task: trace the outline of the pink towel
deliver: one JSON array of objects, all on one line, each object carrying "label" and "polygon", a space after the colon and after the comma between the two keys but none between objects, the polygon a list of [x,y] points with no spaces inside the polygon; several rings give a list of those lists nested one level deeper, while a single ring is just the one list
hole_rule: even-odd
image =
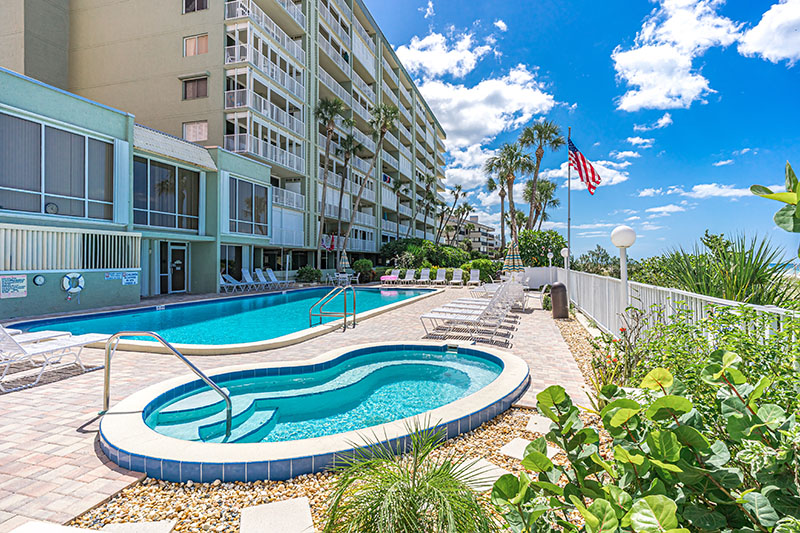
[{"label": "pink towel", "polygon": [[398,279],[398,276],[386,275],[385,276],[381,276],[380,280],[383,281],[394,281]]}]

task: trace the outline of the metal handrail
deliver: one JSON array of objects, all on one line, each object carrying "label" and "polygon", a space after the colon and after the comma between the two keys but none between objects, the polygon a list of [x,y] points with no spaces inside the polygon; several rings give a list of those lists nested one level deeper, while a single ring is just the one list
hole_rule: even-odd
[{"label": "metal handrail", "polygon": [[[313,326],[313,317],[320,317],[320,324],[323,316],[343,318],[343,331],[347,330],[347,317],[351,314],[353,318],[352,323],[354,328],[356,325],[356,292],[352,285],[340,286],[334,288],[312,305],[309,310],[309,327]],[[343,313],[333,312],[328,312],[323,310],[324,306],[336,297],[339,293],[343,294]],[[347,313],[347,292],[348,288],[352,293],[353,304],[352,307],[352,313]],[[313,312],[316,306],[319,306],[317,314]]]},{"label": "metal handrail", "polygon": [[231,433],[232,413],[232,403],[229,396],[207,376],[192,363],[167,341],[158,334],[154,332],[138,331],[125,331],[116,333],[109,338],[106,343],[105,354],[104,379],[104,388],[103,409],[99,414],[103,415],[107,413],[109,409],[110,399],[110,385],[111,359],[116,350],[121,337],[130,336],[144,336],[153,338],[169,350],[184,363],[201,379],[211,388],[223,398],[226,406],[226,437],[229,437]]}]

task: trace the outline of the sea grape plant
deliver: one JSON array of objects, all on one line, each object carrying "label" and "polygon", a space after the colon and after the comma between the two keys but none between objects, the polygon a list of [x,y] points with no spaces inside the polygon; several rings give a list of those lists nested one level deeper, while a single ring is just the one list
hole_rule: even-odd
[{"label": "sea grape plant", "polygon": [[[771,383],[766,377],[751,385],[740,370],[741,358],[735,353],[718,350],[702,373],[702,380],[717,388],[715,405],[725,422],[717,429],[714,442],[704,436],[703,420],[682,383],[661,367],[650,371],[641,383],[642,390],[631,394],[613,384],[600,391],[608,402],[599,414],[611,441],[603,443],[596,428],[584,426],[578,410],[561,386],[552,386],[537,395],[539,411],[552,421],[548,434],[528,444],[519,477],[508,473],[497,480],[492,491],[492,502],[514,532],[584,531],[588,533],[634,532],[639,533],[706,531],[795,533],[800,531],[800,428],[795,417],[777,405],[758,402]],[[547,441],[566,451],[568,466],[558,466],[546,455]],[[581,526],[571,519],[579,514],[584,519]]]},{"label": "sea grape plant", "polygon": [[[787,232],[800,233],[800,205],[798,205],[798,197],[800,197],[800,184],[795,173],[787,160],[785,168],[785,184],[786,192],[774,192],[770,189],[764,186],[758,185],[753,185],[749,188],[753,194],[787,204],[775,213],[774,220],[776,225]],[[800,248],[797,255],[800,256]]]}]

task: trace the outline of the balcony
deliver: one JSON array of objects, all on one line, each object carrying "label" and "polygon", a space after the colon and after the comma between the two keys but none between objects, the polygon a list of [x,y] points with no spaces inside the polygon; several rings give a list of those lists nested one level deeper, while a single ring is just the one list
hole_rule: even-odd
[{"label": "balcony", "polygon": [[399,86],[399,92],[400,96],[404,99],[405,104],[411,105],[413,101],[411,95],[410,91],[405,88],[401,83]]},{"label": "balcony", "polygon": [[298,98],[303,102],[305,101],[305,88],[303,83],[290,76],[287,72],[283,70],[253,47],[246,45],[235,45],[226,47],[225,64],[241,62],[250,62],[271,79],[290,93]]},{"label": "balcony", "polygon": [[320,81],[339,98],[349,106],[351,105],[351,96],[348,90],[346,89],[327,72],[320,66],[318,72]]},{"label": "balcony", "polygon": [[349,63],[339,52],[335,50],[330,42],[323,37],[321,33],[318,33],[318,38],[319,46],[338,67],[346,74],[350,77],[350,67]]},{"label": "balcony", "polygon": [[299,25],[306,31],[306,18],[303,12],[301,7],[287,0],[277,0],[278,4],[280,4]]},{"label": "balcony", "polygon": [[393,82],[395,86],[399,86],[399,80],[393,69],[385,58],[383,60],[383,70],[389,79]]},{"label": "balcony", "polygon": [[301,230],[296,230],[279,227],[274,227],[271,243],[290,246],[304,246],[304,232]]},{"label": "balcony", "polygon": [[375,252],[377,247],[375,242],[371,240],[367,240],[350,238],[347,245],[349,251],[371,252]]},{"label": "balcony", "polygon": [[368,213],[360,212],[355,213],[354,223],[371,228],[376,228],[376,220],[375,216]]},{"label": "balcony", "polygon": [[226,19],[233,19],[247,17],[254,21],[259,28],[276,41],[291,55],[305,66],[306,54],[300,43],[293,40],[260,8],[251,0],[234,0],[225,3],[225,11]]},{"label": "balcony", "polygon": [[245,133],[240,134],[225,135],[225,149],[231,151],[239,153],[250,153],[293,170],[299,173],[303,173],[305,168],[305,162],[304,158],[279,147],[271,144],[252,135]]},{"label": "balcony", "polygon": [[373,88],[368,85],[357,73],[358,72],[353,71],[352,79],[354,86],[360,90],[364,95],[369,100],[374,103],[376,102],[376,94]]},{"label": "balcony", "polygon": [[[413,140],[412,134],[408,128],[400,122],[396,123],[398,130],[401,135],[405,136],[406,139],[410,141]],[[406,110],[401,106],[401,113]],[[408,111],[405,112],[408,113]],[[410,114],[409,117],[410,120]],[[409,155],[410,158],[410,152]]]},{"label": "balcony", "polygon": [[347,6],[344,0],[337,0],[336,5],[342,13],[345,19],[345,20],[349,21],[353,18],[352,11],[349,6]]},{"label": "balcony", "polygon": [[413,214],[411,207],[401,204],[399,206],[399,212],[404,215],[410,218],[412,217],[412,212]]},{"label": "balcony", "polygon": [[[410,111],[403,106],[399,106],[400,114],[404,117],[406,118],[409,123],[412,123],[412,119]],[[411,138],[410,133],[409,134],[409,138]]]},{"label": "balcony", "polygon": [[396,148],[398,147],[398,139],[391,132],[387,132],[384,137],[384,141],[385,140],[392,146]]},{"label": "balcony", "polygon": [[384,162],[390,164],[388,165],[395,169],[399,171],[399,163],[397,159],[386,151],[382,151],[382,158]]},{"label": "balcony", "polygon": [[382,231],[386,232],[395,233],[398,231],[398,227],[397,223],[387,220],[382,220],[381,223],[382,227]]},{"label": "balcony", "polygon": [[329,8],[320,0],[318,2],[320,14],[327,24],[348,47],[351,42],[351,38],[348,32],[344,29],[340,23],[332,14]]},{"label": "balcony", "polygon": [[383,87],[383,92],[385,96],[387,96],[389,101],[399,108],[400,104],[397,97],[391,90],[388,85],[384,84]]},{"label": "balcony", "polygon": [[[350,192],[350,188],[355,183],[349,180],[344,180],[342,176],[330,170],[327,173],[327,182],[329,187],[335,187],[333,188],[341,189],[344,184],[344,188],[343,192],[347,193]],[[318,167],[317,180],[321,183],[323,179],[324,171],[324,167]]]},{"label": "balcony", "polygon": [[351,160],[351,166],[366,175],[368,171],[370,164],[365,160],[357,156],[353,156]]},{"label": "balcony", "polygon": [[418,98],[416,102],[415,101],[415,106],[416,112],[418,116],[425,117],[426,113],[424,107],[420,102]]},{"label": "balcony", "polygon": [[364,27],[360,23],[357,18],[352,18],[353,26],[358,34],[364,41],[373,53],[373,54],[377,54],[376,46],[375,42],[372,36],[370,36]]},{"label": "balcony", "polygon": [[400,224],[399,227],[399,232],[402,239],[405,235],[409,235],[410,230],[410,226],[408,225]]},{"label": "balcony", "polygon": [[291,191],[273,186],[272,191],[272,200],[273,204],[291,208],[299,210],[303,210],[305,206],[305,199],[304,195]]},{"label": "balcony", "polygon": [[410,159],[405,156],[401,156],[399,159],[399,167],[398,169],[400,173],[410,179],[413,177],[412,172],[412,165]]},{"label": "balcony", "polygon": [[355,139],[360,143],[367,149],[373,153],[375,153],[376,147],[376,143],[373,139],[362,132],[358,128],[353,128],[352,133]]},{"label": "balcony", "polygon": [[424,163],[423,163],[418,159],[416,159],[416,168],[422,172],[424,174],[426,173],[426,169]]},{"label": "balcony", "polygon": [[[326,148],[327,138],[324,134],[318,133],[317,136],[317,141],[321,162]],[[341,146],[337,142],[332,139],[330,146],[330,157],[334,157],[338,159],[342,160],[342,156],[340,154]]]},{"label": "balcony", "polygon": [[371,114],[369,110],[360,103],[357,99],[352,99],[352,108],[364,121],[369,122],[371,119]]},{"label": "balcony", "polygon": [[248,107],[265,116],[274,122],[292,131],[301,137],[305,137],[305,126],[304,122],[296,118],[255,92],[244,89],[225,92],[225,109],[233,109],[243,107]]},{"label": "balcony", "polygon": [[[326,202],[324,214],[326,218],[330,218],[339,219],[339,210],[338,205],[331,204]],[[343,221],[349,221],[350,215],[350,211],[347,207],[343,207],[341,211],[342,215],[341,217]],[[318,212],[321,211],[321,203],[319,200],[317,203],[317,208]]]},{"label": "balcony", "polygon": [[[425,218],[425,216],[424,209],[420,209],[416,214],[416,217],[415,217],[417,221],[424,222]],[[431,219],[430,212],[429,214],[429,220]]]},{"label": "balcony", "polygon": [[402,144],[398,144],[398,147],[400,154],[408,158],[409,160],[412,159],[412,155],[410,149],[406,147],[406,146]]}]

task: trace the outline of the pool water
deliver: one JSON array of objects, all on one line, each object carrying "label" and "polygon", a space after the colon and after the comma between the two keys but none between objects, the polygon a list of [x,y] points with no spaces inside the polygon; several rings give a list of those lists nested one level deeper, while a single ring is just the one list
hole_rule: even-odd
[{"label": "pool water", "polygon": [[[229,298],[203,302],[169,305],[161,310],[151,308],[74,318],[37,321],[28,327],[24,323],[17,326],[30,331],[53,330],[69,331],[74,334],[93,333],[113,334],[120,331],[155,331],[171,343],[190,344],[230,344],[262,341],[297,332],[309,327],[309,308],[329,291],[330,287],[326,287],[253,296]],[[358,288],[356,292],[356,311],[360,313],[430,292],[425,289],[396,289]],[[340,295],[324,307],[326,311],[341,311],[344,305]],[[348,294],[348,311],[353,308]],[[325,317],[323,323],[337,319]],[[317,317],[314,324],[320,323]]]},{"label": "pool water", "polygon": [[185,440],[211,442],[272,442],[312,438],[366,428],[426,412],[470,395],[494,381],[502,370],[500,363],[481,357],[431,348],[381,347],[379,352],[358,351],[329,368],[300,374],[257,377],[215,382],[230,394],[233,406],[232,433],[226,438],[224,403],[220,396],[205,385],[159,405],[152,404],[144,411],[147,426],[164,435]]}]

